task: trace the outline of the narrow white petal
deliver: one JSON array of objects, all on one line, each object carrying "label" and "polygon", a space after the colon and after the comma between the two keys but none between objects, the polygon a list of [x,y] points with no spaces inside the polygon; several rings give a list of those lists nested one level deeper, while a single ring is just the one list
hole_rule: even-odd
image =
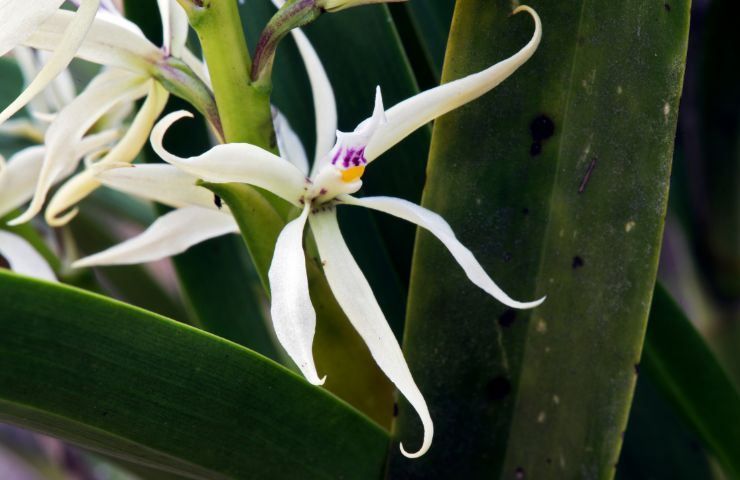
[{"label": "narrow white petal", "polygon": [[6,165],[3,175],[0,178],[0,217],[1,217],[22,205],[30,199],[33,193],[37,176],[41,168],[45,150],[43,146],[33,146],[20,151],[10,158]]},{"label": "narrow white petal", "polygon": [[323,264],[326,277],[335,297],[353,326],[364,340],[377,364],[418,413],[424,427],[424,435],[422,445],[416,453],[408,453],[401,444],[401,452],[408,457],[413,458],[423,455],[431,446],[433,435],[433,423],[424,398],[414,381],[399,345],[379,306],[371,288],[345,243],[339,228],[336,217],[336,210],[311,215],[310,223]]},{"label": "narrow white petal", "polygon": [[[318,172],[325,163],[317,165],[328,153],[332,148],[335,142],[337,126],[337,114],[336,103],[333,89],[319,56],[306,36],[301,29],[293,29],[291,32],[307,71],[312,92],[315,113],[316,135],[316,147],[314,157],[313,173]],[[271,0],[278,9],[284,5],[285,0]]]},{"label": "narrow white petal", "polygon": [[535,24],[535,32],[527,45],[514,55],[492,66],[485,70],[439,86],[421,93],[398,104],[386,111],[387,123],[381,126],[368,145],[365,155],[368,161],[372,161],[416,130],[427,123],[483,95],[498,85],[512,74],[532,56],[539,45],[542,33],[540,18],[534,10],[526,6],[521,6],[514,10],[514,13],[525,11],[533,17]]},{"label": "narrow white petal", "polygon": [[[135,117],[130,127],[121,139],[96,165],[96,169],[104,168],[105,165],[119,165],[133,162],[145,144],[154,123],[163,110],[169,96],[166,90],[157,82],[150,82],[150,88],[146,100]],[[52,198],[45,212],[45,220],[51,226],[58,227],[68,223],[74,216],[77,210],[61,215],[71,208],[100,186],[100,182],[96,179],[94,170],[87,169],[66,182],[56,193]]]},{"label": "narrow white petal", "polygon": [[146,78],[135,76],[127,72],[110,70],[97,76],[75,100],[61,111],[49,128],[46,135],[46,157],[37,182],[36,191],[30,206],[24,214],[9,223],[13,225],[23,223],[34,217],[41,209],[49,190],[55,182],[59,180],[62,173],[75,168],[81,157],[76,151],[78,144],[85,132],[95,124],[97,120],[118,103],[137,99],[146,94],[152,81]]},{"label": "narrow white petal", "polygon": [[163,136],[168,128],[179,119],[185,117],[193,117],[189,112],[177,111],[166,116],[152,129],[151,142],[156,153],[165,161],[201,179],[215,183],[228,183],[232,182],[245,183],[266,189],[295,205],[299,205],[307,183],[304,174],[289,162],[265,150],[251,144],[235,143],[218,145],[198,156],[186,158],[179,157],[168,152],[162,145]]},{"label": "narrow white petal", "polygon": [[188,20],[185,10],[174,0],[157,0],[162,23],[163,35],[163,46],[166,54],[170,54],[179,58],[187,39],[188,29]]},{"label": "narrow white petal", "polygon": [[301,140],[292,128],[286,117],[277,109],[273,109],[273,123],[276,135],[278,147],[282,158],[287,160],[298,168],[304,175],[308,175],[309,169],[308,159]]},{"label": "narrow white petal", "polygon": [[11,119],[0,125],[0,135],[24,139],[36,143],[43,143],[45,133],[36,123],[32,122],[25,118],[19,118],[17,119]]},{"label": "narrow white petal", "polygon": [[327,155],[333,146],[336,138],[337,122],[337,113],[336,102],[333,89],[319,56],[306,36],[299,28],[291,31],[306,68],[312,92],[315,113],[316,133],[316,147],[314,157],[314,164]]},{"label": "narrow white petal", "polygon": [[[28,201],[33,195],[38,177],[45,157],[45,146],[33,146],[19,151],[8,160],[4,175],[0,175],[0,217],[18,208]],[[100,148],[114,140],[118,135],[118,131],[106,131],[86,137],[79,143],[75,155],[82,156]],[[62,177],[71,173],[67,171],[62,173]]]},{"label": "narrow white petal", "polygon": [[[99,64],[143,72],[147,67],[147,62],[154,61],[162,56],[161,50],[149,41],[137,27],[124,19],[117,19],[112,15],[103,15],[102,11],[94,20],[87,35],[76,53],[77,57]],[[27,38],[23,45],[42,50],[55,50],[60,43],[65,32],[72,22],[74,17],[73,12],[59,10],[54,13]]]},{"label": "narrow white petal", "polygon": [[[65,69],[74,57],[78,49],[82,43],[94,19],[99,7],[100,0],[85,0],[81,4],[57,46],[54,48],[54,52],[33,81],[27,87],[0,115],[0,124],[22,109],[26,104],[38,94],[60,73]],[[24,10],[29,7],[19,7]],[[15,13],[9,13],[11,17]]]},{"label": "narrow white petal", "polygon": [[[25,88],[29,85],[37,75],[42,65],[39,65],[39,60],[35,51],[22,45],[18,45],[12,51],[13,57],[21,71]],[[26,107],[30,112],[41,113],[47,113],[52,111],[44,95],[38,95],[32,99]],[[8,122],[9,124],[12,120],[0,125],[0,128],[4,127]]]},{"label": "narrow white petal", "polygon": [[0,0],[0,56],[4,55],[13,48],[23,42],[32,32],[61,6],[64,0],[36,0],[32,2],[27,0]]},{"label": "narrow white petal", "polygon": [[21,237],[6,231],[0,230],[0,255],[5,258],[10,266],[10,269],[21,274],[40,279],[53,282],[57,281],[55,274],[44,258],[25,240]]},{"label": "narrow white petal", "polygon": [[280,343],[310,383],[321,386],[326,378],[319,378],[313,358],[312,347],[316,323],[316,315],[310,299],[303,244],[303,234],[310,207],[307,203],[301,215],[287,224],[278,237],[273,258],[268,275],[271,293],[271,315],[276,335]]},{"label": "narrow white petal", "polygon": [[347,204],[361,206],[383,212],[411,222],[427,230],[438,238],[450,252],[463,269],[470,281],[507,306],[513,308],[524,309],[535,308],[543,302],[546,297],[530,302],[520,302],[512,299],[499,287],[491,279],[469,249],[459,242],[448,223],[439,215],[420,206],[402,199],[390,197],[367,197],[359,199],[349,196],[342,196],[340,200]]},{"label": "narrow white petal", "polygon": [[231,233],[240,231],[233,217],[229,214],[198,207],[185,207],[168,213],[160,217],[146,230],[141,234],[106,250],[79,260],[73,263],[72,267],[77,268],[106,265],[121,265],[143,263],[157,260],[176,255],[185,251],[192,246],[209,239]]},{"label": "narrow white petal", "polygon": [[[196,185],[198,178],[167,164],[138,164],[127,168],[118,168],[98,173],[96,177],[104,185],[119,191],[176,208],[188,206],[199,206],[203,208],[218,209],[214,203],[214,194],[205,188]],[[222,208],[227,209],[226,204]]]}]

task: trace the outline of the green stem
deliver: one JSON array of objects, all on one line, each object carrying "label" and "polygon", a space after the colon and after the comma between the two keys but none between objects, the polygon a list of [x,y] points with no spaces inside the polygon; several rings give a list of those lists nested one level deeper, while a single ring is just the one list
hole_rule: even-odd
[{"label": "green stem", "polygon": [[217,105],[223,126],[226,141],[250,143],[274,151],[276,147],[270,104],[270,89],[266,87],[256,88],[251,81],[251,60],[247,47],[236,2],[231,0],[204,0],[200,1],[178,0],[188,14],[189,19],[200,40],[204,55],[207,61]]}]

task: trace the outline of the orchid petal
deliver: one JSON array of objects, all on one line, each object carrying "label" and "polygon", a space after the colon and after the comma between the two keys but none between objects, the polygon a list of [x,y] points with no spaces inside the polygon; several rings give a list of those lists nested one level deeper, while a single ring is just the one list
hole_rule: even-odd
[{"label": "orchid petal", "polygon": [[316,145],[314,157],[314,164],[328,154],[335,142],[337,126],[337,107],[332,85],[317,53],[304,33],[299,29],[293,29],[291,33],[304,63],[307,71],[312,92],[315,113],[316,133]]},{"label": "orchid petal", "polygon": [[77,99],[62,110],[49,128],[46,135],[46,157],[38,178],[36,190],[30,206],[22,215],[8,224],[15,225],[28,221],[40,211],[50,188],[59,179],[63,172],[73,169],[79,161],[80,156],[76,155],[75,147],[84,134],[98,119],[119,102],[132,101],[144,95],[147,91],[151,80],[134,76],[126,72],[110,70],[98,75],[80,95]]},{"label": "orchid petal", "polygon": [[176,0],[157,0],[161,17],[163,33],[163,45],[165,54],[172,55],[179,58],[186,42],[189,27],[187,15],[183,8],[178,4]]},{"label": "orchid petal", "polygon": [[[77,51],[76,56],[94,63],[126,69],[142,73],[148,68],[148,62],[153,62],[162,56],[161,50],[147,39],[136,26],[122,18],[114,20],[115,16],[111,15],[102,15],[101,11],[93,22],[87,35]],[[65,11],[57,11],[27,38],[23,45],[42,50],[55,50],[63,37],[63,32],[69,27],[74,18],[73,12]]]},{"label": "orchid petal", "polygon": [[433,434],[433,423],[425,401],[411,374],[400,347],[378,304],[369,284],[351,254],[343,238],[336,219],[336,210],[311,215],[310,220],[311,227],[322,261],[327,280],[336,299],[354,327],[365,342],[379,367],[394,384],[417,412],[424,427],[424,436],[421,448],[415,453],[408,453],[401,444],[401,452],[407,457],[415,458],[424,454],[431,446]]},{"label": "orchid petal", "polygon": [[151,143],[156,153],[167,162],[178,167],[182,170],[206,181],[216,183],[227,183],[234,182],[245,183],[266,189],[298,206],[307,184],[305,176],[291,163],[265,150],[253,145],[241,143],[234,143],[218,145],[198,156],[186,158],[179,157],[168,152],[162,145],[163,137],[166,131],[174,122],[184,117],[193,117],[189,112],[179,111],[168,115],[158,122],[151,133]]},{"label": "orchid petal", "polygon": [[[150,82],[150,88],[146,100],[137,114],[123,138],[96,164],[96,168],[101,168],[105,165],[132,163],[146,143],[149,134],[157,118],[161,113],[169,97],[167,91],[157,82]],[[88,169],[77,175],[65,183],[52,198],[45,212],[45,218],[48,224],[55,227],[61,226],[73,218],[75,214],[60,215],[99,187],[100,183],[95,177],[95,170]]]},{"label": "orchid petal", "polygon": [[0,230],[0,255],[8,262],[10,269],[20,274],[56,283],[57,279],[53,271],[44,258],[25,240],[21,237],[6,231]]},{"label": "orchid petal", "polygon": [[63,4],[65,0],[36,0],[32,2],[25,0],[1,0],[0,5],[0,56],[4,55],[13,48],[23,42],[31,33]]},{"label": "orchid petal", "polygon": [[514,55],[492,66],[485,70],[439,86],[421,93],[398,104],[386,111],[388,122],[380,127],[367,146],[365,155],[368,161],[372,161],[416,130],[427,123],[483,95],[498,85],[513,73],[533,55],[539,44],[542,33],[541,20],[534,10],[526,6],[520,6],[514,10],[514,14],[525,11],[531,15],[535,24],[535,31],[527,45]]},{"label": "orchid petal", "polygon": [[101,252],[76,261],[71,265],[75,268],[108,265],[121,265],[134,264],[155,261],[182,253],[192,246],[212,238],[240,231],[233,217],[229,214],[198,207],[185,207],[170,212],[160,217],[146,230],[141,234]]},{"label": "orchid petal", "polygon": [[336,143],[330,152],[321,159],[314,167],[314,172],[322,172],[330,163],[334,168],[342,169],[363,166],[368,162],[365,152],[367,146],[374,137],[382,125],[386,123],[386,119],[380,87],[377,87],[373,115],[359,124],[353,132],[336,132]]},{"label": "orchid petal", "polygon": [[[40,67],[35,50],[19,45],[13,49],[13,57],[21,72],[24,83],[24,87],[28,86],[38,74]],[[31,112],[40,113],[47,113],[52,110],[49,105],[45,96],[39,95],[31,99],[26,108]],[[9,120],[2,124],[0,128],[2,128],[8,123],[14,120]]]},{"label": "orchid petal", "polygon": [[[307,71],[312,92],[315,113],[316,133],[316,147],[314,157],[314,167],[313,172],[317,172],[322,165],[316,166],[321,159],[330,151],[335,142],[337,126],[337,109],[333,89],[319,56],[306,36],[301,29],[293,29],[291,32]],[[272,0],[273,4],[279,9],[284,5],[285,0]]]},{"label": "orchid petal", "polygon": [[[171,165],[165,164],[142,164],[132,166],[128,168],[116,168],[99,173],[95,176],[100,182],[109,187],[119,191],[153,201],[175,208],[190,206],[198,206],[204,208],[217,209],[214,200],[214,194],[205,188],[196,185],[198,178],[186,173]],[[222,208],[226,209],[225,204]]]},{"label": "orchid petal", "polygon": [[18,119],[11,119],[0,125],[0,135],[3,135],[28,140],[35,143],[42,143],[44,139],[44,131],[41,129],[34,123],[25,118],[20,118]]},{"label": "orchid petal", "polygon": [[493,297],[508,307],[520,309],[528,309],[537,307],[544,301],[546,297],[530,302],[520,302],[512,299],[499,287],[495,284],[472,254],[456,237],[448,223],[439,215],[418,205],[402,199],[390,197],[367,197],[359,199],[349,196],[343,196],[339,199],[349,205],[361,206],[386,213],[408,221],[426,229],[440,240],[450,252],[472,282]]},{"label": "orchid petal", "polygon": [[276,335],[280,343],[310,383],[317,385],[323,384],[326,377],[319,378],[313,358],[312,347],[316,324],[316,315],[310,299],[303,245],[303,233],[311,205],[306,204],[300,216],[287,224],[278,237],[272,262],[268,274],[271,293],[271,315]]},{"label": "orchid petal", "polygon": [[292,128],[286,117],[275,108],[273,111],[273,121],[278,147],[281,157],[287,160],[298,168],[304,175],[308,175],[309,169],[308,159],[301,140]]},{"label": "orchid petal", "polygon": [[[54,52],[35,78],[26,88],[0,115],[0,125],[24,107],[32,99],[38,94],[60,73],[66,68],[74,57],[78,49],[83,42],[98,10],[100,0],[87,0],[82,2],[59,42],[54,48]],[[13,17],[15,12],[6,14]],[[22,7],[17,7],[21,10],[26,10]]]},{"label": "orchid petal", "polygon": [[[46,148],[42,146],[34,146],[19,151],[8,160],[4,173],[0,178],[0,218],[25,203],[32,197],[35,190],[36,182],[44,160]],[[76,155],[83,156],[106,145],[118,137],[118,131],[110,130],[86,137],[77,146]],[[70,172],[62,172],[63,177]]]}]

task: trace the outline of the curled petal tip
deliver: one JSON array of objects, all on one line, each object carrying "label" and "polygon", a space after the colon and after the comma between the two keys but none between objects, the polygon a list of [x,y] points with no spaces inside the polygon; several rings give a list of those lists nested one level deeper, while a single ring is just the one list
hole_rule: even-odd
[{"label": "curled petal tip", "polygon": [[67,224],[74,218],[75,218],[79,211],[79,209],[75,207],[64,215],[58,216],[54,213],[45,215],[45,219],[48,225],[52,227],[61,227]]},{"label": "curled petal tip", "polygon": [[400,451],[405,457],[413,459],[418,458],[424,455],[429,449],[431,445],[430,441],[429,444],[425,443],[417,452],[410,453],[406,451],[402,443],[399,444]]}]

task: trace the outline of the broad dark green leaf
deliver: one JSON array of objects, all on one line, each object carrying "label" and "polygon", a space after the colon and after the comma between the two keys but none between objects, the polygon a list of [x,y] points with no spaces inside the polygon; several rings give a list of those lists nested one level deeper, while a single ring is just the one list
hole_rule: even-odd
[{"label": "broad dark green leaf", "polygon": [[721,463],[729,478],[740,478],[740,394],[725,373],[704,341],[679,308],[661,286],[655,290],[643,355],[642,369],[660,389],[698,434],[703,442]]},{"label": "broad dark green leaf", "polygon": [[[519,300],[531,300],[547,294],[547,301],[534,312],[507,310],[468,282],[447,251],[432,237],[422,232],[416,244],[404,350],[436,423],[435,444],[426,456],[412,463],[391,449],[390,473],[421,478],[432,476],[527,478],[611,478],[629,410],[655,276],[666,203],[671,158],[686,46],[689,12],[688,1],[665,2],[582,0],[575,2],[532,1],[544,24],[543,42],[532,60],[492,93],[439,120],[435,125],[424,205],[442,214],[501,286]],[[480,70],[516,52],[531,37],[532,21],[524,14],[512,17],[510,1],[458,0],[443,75],[445,82]],[[414,411],[403,404],[395,437],[406,440],[420,433]]]},{"label": "broad dark green leaf", "polygon": [[236,344],[133,307],[68,287],[44,283],[0,271],[0,362],[9,368],[0,369],[0,420],[47,433],[98,451],[195,478],[377,478],[382,471],[388,436],[376,425],[322,389],[311,386],[297,376],[269,360]]}]

